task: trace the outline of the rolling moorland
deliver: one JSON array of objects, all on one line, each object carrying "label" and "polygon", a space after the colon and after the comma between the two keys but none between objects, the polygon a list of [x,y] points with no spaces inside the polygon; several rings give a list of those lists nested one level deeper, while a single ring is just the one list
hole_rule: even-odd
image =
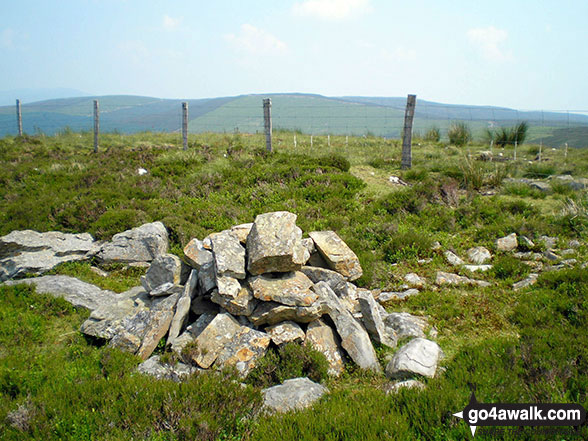
[{"label": "rolling moorland", "polygon": [[[508,403],[567,402],[588,405],[588,268],[588,196],[582,180],[588,177],[588,149],[543,149],[540,162],[537,144],[520,145],[514,161],[512,146],[492,150],[494,161],[478,160],[488,145],[470,144],[460,147],[441,142],[414,141],[412,170],[400,170],[401,144],[396,140],[373,136],[352,137],[315,135],[311,149],[310,136],[281,130],[274,134],[275,152],[266,153],[263,135],[232,134],[190,133],[188,151],[183,151],[178,133],[103,134],[99,153],[92,153],[92,133],[63,130],[53,136],[5,136],[0,141],[0,236],[16,230],[88,232],[98,239],[159,219],[169,230],[171,252],[180,256],[189,240],[254,220],[256,214],[283,209],[297,214],[302,231],[333,230],[356,252],[364,270],[358,286],[398,292],[407,273],[416,273],[428,281],[418,295],[386,303],[387,311],[404,311],[427,318],[445,355],[436,378],[422,380],[427,388],[387,394],[387,377],[350,367],[337,379],[318,376],[331,391],[310,409],[279,415],[260,415],[261,389],[276,380],[261,369],[241,383],[229,372],[196,375],[180,384],[137,374],[138,357],[86,340],[78,329],[89,313],[26,286],[0,286],[0,438],[4,440],[194,440],[471,440],[470,428],[452,415],[465,407],[474,388],[479,401]],[[443,254],[444,249],[463,257],[472,246],[485,246],[493,253],[492,269],[474,276],[492,284],[488,287],[473,286],[439,287],[434,282],[437,270],[472,276],[466,269],[450,266]],[[93,273],[90,262],[64,263],[51,273],[71,275],[118,293],[138,284],[144,269],[115,265],[103,267],[106,277]],[[548,248],[541,236],[555,237],[556,260],[538,259],[544,269],[535,284],[515,291],[512,286],[535,270],[511,253],[496,251],[495,240],[514,232],[531,240],[524,250],[543,254]],[[547,434],[533,427],[511,428],[496,436],[479,427],[476,440],[588,440],[587,425]],[[279,381],[310,373],[294,356],[273,351],[268,359],[279,366]],[[376,350],[382,366],[395,350],[380,345]],[[407,186],[392,183],[389,176],[399,176]],[[81,101],[77,111],[82,118],[86,103]],[[210,102],[210,106],[220,113],[224,106]]]},{"label": "rolling moorland", "polygon": [[[263,131],[262,97],[272,98],[273,127],[277,129],[294,130],[307,134],[356,135],[373,135],[398,139],[402,129],[406,98],[348,97],[329,97],[305,94],[267,94],[192,100],[186,100],[189,104],[189,132],[196,133],[212,131],[230,133],[237,131],[244,133],[255,133]],[[82,97],[50,100],[26,104],[22,106],[24,131],[30,134],[41,133],[52,135],[67,128],[76,131],[92,129],[92,99],[99,99],[101,114],[101,131],[106,132],[132,133],[147,131],[178,132],[181,126],[181,100],[164,99],[135,96],[112,96],[90,97]],[[449,105],[418,99],[413,130],[422,133],[433,127],[438,127],[444,137],[452,121],[467,121],[477,140],[483,141],[486,128],[510,126],[522,121],[528,121],[530,128],[528,140],[552,147],[562,147],[566,142],[572,147],[587,147],[588,116],[581,114],[515,110],[501,107]],[[16,134],[15,109],[13,105],[0,107],[0,136]]]}]

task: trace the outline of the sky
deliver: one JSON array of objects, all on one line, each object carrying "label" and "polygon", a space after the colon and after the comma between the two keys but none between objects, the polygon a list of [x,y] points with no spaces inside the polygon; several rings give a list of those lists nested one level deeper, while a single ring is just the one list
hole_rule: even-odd
[{"label": "sky", "polygon": [[289,1],[167,0],[18,0],[0,4],[0,89],[72,88],[94,95],[123,94],[189,99],[259,93],[301,92],[333,96],[404,96],[415,93],[421,99],[457,104],[506,106],[519,109],[588,110],[588,0],[495,0],[491,1],[453,0],[301,0]]}]

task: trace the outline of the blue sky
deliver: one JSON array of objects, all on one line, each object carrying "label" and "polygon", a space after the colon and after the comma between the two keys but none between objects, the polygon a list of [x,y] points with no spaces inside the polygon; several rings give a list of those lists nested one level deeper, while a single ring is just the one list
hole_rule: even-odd
[{"label": "blue sky", "polygon": [[425,0],[402,1],[390,0],[207,1],[89,0],[19,0],[0,5],[0,89],[72,87],[93,94],[132,94],[171,98],[198,98],[269,92],[303,92],[330,95],[404,96],[415,92],[419,98],[450,103],[508,106],[521,109],[588,110],[588,0],[441,1]]}]

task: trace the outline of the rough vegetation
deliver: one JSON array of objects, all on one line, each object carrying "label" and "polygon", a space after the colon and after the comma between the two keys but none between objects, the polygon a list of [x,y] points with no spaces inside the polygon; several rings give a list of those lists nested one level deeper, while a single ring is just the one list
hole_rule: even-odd
[{"label": "rough vegetation", "polygon": [[[183,384],[137,374],[138,357],[86,340],[78,331],[88,314],[61,300],[36,293],[30,286],[0,286],[0,439],[270,440],[362,439],[369,440],[437,440],[469,438],[469,427],[451,415],[466,406],[473,387],[481,402],[573,402],[588,407],[588,373],[587,260],[588,202],[584,179],[588,174],[588,154],[582,150],[543,150],[540,163],[534,146],[520,146],[515,162],[508,147],[487,153],[488,146],[455,147],[436,142],[413,147],[413,170],[401,171],[399,142],[377,138],[331,138],[331,144],[316,136],[311,150],[308,137],[298,134],[296,150],[288,131],[275,135],[276,153],[266,153],[261,135],[191,135],[189,151],[181,151],[179,136],[158,134],[104,135],[99,154],[91,154],[91,134],[70,132],[53,137],[3,138],[0,143],[0,236],[16,230],[88,232],[100,240],[150,221],[162,221],[170,233],[170,250],[179,256],[189,240],[254,220],[262,212],[285,210],[298,214],[297,224],[305,231],[335,230],[357,254],[364,272],[356,284],[383,293],[402,293],[408,286],[406,275],[416,272],[425,282],[417,295],[390,295],[387,309],[426,317],[445,353],[440,374],[422,380],[426,389],[406,389],[387,395],[388,378],[348,366],[340,378],[324,377],[324,362],[300,346],[271,351],[242,387],[234,373],[227,371],[193,375]],[[259,388],[300,374],[324,383],[330,391],[310,409],[270,416],[258,416],[262,398]],[[52,273],[70,275],[119,293],[137,285],[145,270],[120,264],[101,265],[103,276],[91,268],[100,262],[68,262],[57,267]],[[449,264],[443,252],[449,250],[465,259],[469,249],[480,245],[492,251],[491,270],[473,273],[464,267]],[[554,438],[533,428],[513,429],[494,436],[479,428],[478,439],[545,440]],[[440,270],[491,284],[435,285]],[[495,240],[513,233],[530,239],[513,251],[498,251]],[[588,439],[587,428],[559,428],[558,439]],[[394,354],[394,350],[381,346],[375,348],[383,367]],[[540,270],[533,285],[513,290],[513,285]],[[390,175],[399,176],[408,186],[392,183]],[[155,351],[165,355],[163,340]]]}]

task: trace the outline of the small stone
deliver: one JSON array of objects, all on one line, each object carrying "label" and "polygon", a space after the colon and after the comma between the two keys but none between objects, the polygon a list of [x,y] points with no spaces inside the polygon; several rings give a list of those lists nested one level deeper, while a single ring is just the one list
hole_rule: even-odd
[{"label": "small stone", "polygon": [[199,239],[194,238],[188,243],[184,249],[184,254],[185,258],[189,265],[198,270],[205,265],[213,262],[213,257],[212,252],[204,248],[203,244]]},{"label": "small stone", "polygon": [[238,281],[237,282],[239,285],[238,289],[235,293],[227,294],[223,294],[218,290],[213,290],[211,297],[211,301],[221,306],[230,313],[236,316],[250,316],[253,312],[258,302],[254,297],[249,287],[240,285]]},{"label": "small stone", "polygon": [[415,273],[409,273],[404,276],[404,279],[410,286],[418,288],[422,288],[425,286],[426,282],[425,280]]},{"label": "small stone", "polygon": [[544,245],[547,249],[552,249],[556,248],[557,241],[557,237],[550,237],[544,235],[540,237],[540,240]]},{"label": "small stone", "polygon": [[538,278],[538,274],[534,273],[531,273],[526,279],[520,281],[513,284],[513,289],[516,290],[522,289],[532,285],[535,284]]},{"label": "small stone", "polygon": [[511,233],[509,235],[499,239],[498,238],[496,242],[496,246],[497,250],[501,252],[505,252],[512,251],[517,248],[518,244],[517,237],[516,233]]},{"label": "small stone", "polygon": [[487,287],[492,285],[485,281],[472,279],[462,276],[456,274],[439,271],[438,270],[435,283],[439,286],[446,285],[477,285],[483,287]]},{"label": "small stone", "polygon": [[560,251],[559,254],[562,256],[567,256],[575,254],[576,252],[575,250],[570,248],[571,249],[565,249]]},{"label": "small stone", "polygon": [[344,276],[347,280],[352,281],[357,279],[362,276],[363,272],[359,260],[355,254],[335,232],[331,231],[323,231],[319,232],[312,232],[308,234],[313,240],[318,251],[325,260],[331,269],[338,272]]},{"label": "small stone", "polygon": [[211,236],[213,254],[217,276],[223,276],[232,277],[236,279],[245,279],[246,275],[245,268],[245,249],[240,243],[236,235],[229,231],[225,231]]},{"label": "small stone", "polygon": [[242,224],[231,227],[231,232],[233,232],[238,239],[241,244],[245,245],[247,241],[247,238],[252,228],[253,224],[254,223],[245,223],[247,224]]},{"label": "small stone", "polygon": [[109,273],[95,266],[91,266],[90,269],[92,272],[102,277],[108,277],[109,275]]},{"label": "small stone", "polygon": [[383,292],[379,294],[378,301],[380,304],[384,304],[392,300],[402,300],[411,296],[417,295],[421,292],[417,289],[408,289],[402,292]]},{"label": "small stone", "polygon": [[186,379],[194,373],[199,371],[199,369],[193,366],[178,362],[172,365],[162,363],[159,355],[154,355],[140,364],[137,368],[138,372],[143,374],[152,376],[158,379],[168,379],[176,382],[180,382]]},{"label": "small stone", "polygon": [[548,250],[544,252],[543,255],[547,260],[552,261],[556,261],[560,259],[560,257],[553,252],[549,250]]},{"label": "small stone", "polygon": [[324,354],[329,364],[328,374],[334,376],[338,376],[344,371],[344,354],[340,344],[340,340],[331,327],[321,320],[311,321],[308,325],[305,342],[309,342],[314,349]]},{"label": "small stone", "polygon": [[575,266],[577,263],[578,262],[577,259],[571,258],[573,259],[567,259],[562,261],[561,263],[568,266]]},{"label": "small stone", "polygon": [[398,393],[402,389],[414,389],[425,390],[425,385],[421,382],[417,380],[411,379],[409,380],[399,381],[385,386],[385,392],[388,396],[388,394],[393,394]]},{"label": "small stone", "polygon": [[305,337],[305,333],[299,325],[291,321],[286,321],[275,325],[267,327],[265,331],[270,337],[274,344],[280,346],[289,342],[301,343]]},{"label": "small stone", "polygon": [[153,290],[149,291],[149,296],[156,297],[165,296],[180,292],[182,289],[181,287],[170,282],[167,282],[154,288]]},{"label": "small stone", "polygon": [[215,368],[222,369],[232,366],[234,366],[241,378],[246,377],[251,370],[255,367],[256,362],[266,354],[270,341],[270,337],[265,333],[250,328],[243,325],[240,330],[224,347],[218,356],[214,364]]},{"label": "small stone", "polygon": [[410,338],[424,338],[425,336],[424,330],[427,328],[427,320],[423,317],[415,316],[405,312],[397,313],[397,312],[387,314],[384,320],[385,326],[391,328],[396,334],[398,339],[407,337]]},{"label": "small stone", "polygon": [[480,271],[481,272],[485,272],[489,270],[494,266],[491,265],[464,265],[464,268],[472,272]]},{"label": "small stone", "polygon": [[519,247],[523,249],[530,250],[534,248],[536,244],[527,237],[523,235],[518,238]]},{"label": "small stone", "polygon": [[579,241],[574,239],[575,240],[571,240],[568,242],[568,246],[571,248],[578,248],[582,245],[581,244]]},{"label": "small stone", "polygon": [[386,368],[386,375],[392,379],[397,379],[409,378],[414,375],[420,375],[431,378],[434,377],[439,359],[441,358],[442,352],[437,343],[421,338],[417,338],[404,345],[396,352]]},{"label": "small stone", "polygon": [[283,384],[264,389],[262,391],[264,397],[263,404],[270,412],[282,413],[294,410],[300,410],[310,406],[329,390],[319,384],[313,382],[307,378],[297,378],[295,379],[286,380]]},{"label": "small stone", "polygon": [[248,282],[252,290],[254,298],[264,301],[272,301],[286,305],[307,307],[313,304],[319,297],[310,289],[313,285],[312,281],[302,272],[296,271],[297,272],[283,273],[276,275],[261,275],[250,278]]},{"label": "small stone", "polygon": [[475,248],[470,248],[467,252],[468,257],[469,261],[477,265],[481,265],[485,263],[492,258],[490,251],[484,247],[473,247]]},{"label": "small stone", "polygon": [[465,262],[454,253],[452,251],[448,250],[444,252],[444,255],[446,259],[451,265],[455,266],[459,266],[464,264]]}]

